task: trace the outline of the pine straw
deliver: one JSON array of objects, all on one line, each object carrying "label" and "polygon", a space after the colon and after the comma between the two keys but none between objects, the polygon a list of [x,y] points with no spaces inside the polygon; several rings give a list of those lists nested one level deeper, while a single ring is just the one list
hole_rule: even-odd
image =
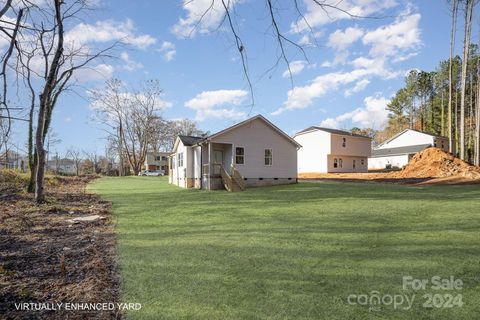
[{"label": "pine straw", "polygon": [[[17,311],[14,303],[29,302],[52,303],[62,302],[79,303],[89,303],[118,302],[119,290],[119,281],[115,259],[115,237],[112,219],[110,213],[110,204],[99,199],[99,197],[85,192],[85,187],[92,177],[68,178],[58,178],[58,184],[49,188],[48,201],[45,205],[35,206],[31,195],[23,193],[5,193],[0,201],[0,314],[9,319],[108,319],[121,317],[116,311]],[[77,217],[95,214],[107,217],[106,219],[72,225],[67,220]]]}]

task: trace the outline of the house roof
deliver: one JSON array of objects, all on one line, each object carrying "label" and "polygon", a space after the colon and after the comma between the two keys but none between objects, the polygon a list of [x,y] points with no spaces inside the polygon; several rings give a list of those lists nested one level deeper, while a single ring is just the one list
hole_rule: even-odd
[{"label": "house roof", "polygon": [[402,131],[391,137],[378,145],[379,146],[381,146],[390,142],[403,134],[408,131],[412,131],[426,135],[433,137],[443,138],[447,138],[447,137],[435,135],[430,133],[424,132],[418,130],[412,129],[406,129]]},{"label": "house roof", "polygon": [[205,138],[194,136],[179,135],[178,138],[182,141],[183,145],[187,146],[191,146],[195,144],[204,139]]},{"label": "house roof", "polygon": [[327,132],[332,134],[345,135],[356,137],[371,139],[371,137],[366,136],[357,134],[347,131],[329,128],[315,126],[311,126],[295,134],[295,136],[312,131],[318,130]]},{"label": "house roof", "polygon": [[373,149],[371,155],[372,158],[379,157],[410,154],[414,154],[423,150],[427,148],[431,147],[431,144],[423,144],[421,145],[414,145],[401,147],[391,148],[377,149]]},{"label": "house roof", "polygon": [[[208,140],[214,138],[239,127],[252,121],[257,119],[261,120],[269,126],[276,131],[290,142],[299,148],[302,146],[292,138],[260,114],[245,120],[225,129],[211,135],[201,140]],[[199,142],[203,142],[198,140],[197,145]]]}]

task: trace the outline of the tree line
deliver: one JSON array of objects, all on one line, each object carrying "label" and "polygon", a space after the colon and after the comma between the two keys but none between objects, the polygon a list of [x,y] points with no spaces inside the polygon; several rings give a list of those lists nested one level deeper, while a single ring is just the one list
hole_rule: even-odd
[{"label": "tree line", "polygon": [[[454,153],[464,160],[479,165],[480,161],[480,57],[479,45],[471,43],[471,35],[472,21],[477,1],[469,0],[451,0],[451,11],[452,15],[450,43],[450,58],[440,61],[434,71],[411,70],[405,78],[404,86],[397,91],[387,107],[390,112],[387,128],[379,134],[382,139],[397,133],[406,128],[410,128],[448,137],[450,142],[450,152]],[[456,28],[459,11],[463,12],[463,49],[461,55],[454,55]]]},{"label": "tree line", "polygon": [[[7,0],[0,4],[0,40],[8,44],[1,47],[0,84],[0,144],[7,154],[12,125],[16,122],[24,122],[27,126],[26,152],[28,156],[28,165],[30,172],[29,192],[34,193],[37,204],[45,201],[45,185],[44,180],[48,150],[48,138],[51,131],[52,116],[60,98],[68,91],[73,91],[78,82],[77,78],[80,70],[91,66],[95,61],[113,58],[113,49],[123,42],[118,41],[99,49],[66,38],[68,27],[83,19],[92,9],[90,0],[73,0],[69,1],[53,0],[42,2],[27,0]],[[120,164],[127,163],[137,174],[140,169],[149,148],[155,149],[170,143],[171,137],[158,138],[161,132],[165,133],[168,128],[187,133],[200,133],[194,123],[165,121],[158,112],[156,103],[161,93],[157,81],[147,81],[142,88],[129,93],[119,91],[122,84],[116,80],[112,80],[107,83],[107,96],[100,90],[96,91],[92,99],[99,107],[97,115],[104,115],[103,124],[114,125],[117,130],[109,135],[109,143],[117,146]],[[117,93],[117,106],[108,105]]]}]

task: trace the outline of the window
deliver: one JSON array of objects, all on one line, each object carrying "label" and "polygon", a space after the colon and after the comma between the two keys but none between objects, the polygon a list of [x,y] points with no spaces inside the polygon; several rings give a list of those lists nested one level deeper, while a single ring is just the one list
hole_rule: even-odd
[{"label": "window", "polygon": [[334,158],[334,163],[333,164],[334,168],[337,168],[338,166],[338,159],[336,158]]},{"label": "window", "polygon": [[155,156],[155,161],[160,161],[160,156]]},{"label": "window", "polygon": [[243,165],[245,162],[245,154],[244,147],[236,147],[235,150],[235,163],[238,164]]},{"label": "window", "polygon": [[179,153],[178,156],[178,167],[183,167],[183,153]]},{"label": "window", "polygon": [[271,166],[273,161],[272,149],[265,149],[264,152],[264,164],[267,166]]},{"label": "window", "polygon": [[343,161],[340,157],[339,162],[339,167],[342,168],[343,166]]},{"label": "window", "polygon": [[161,161],[167,161],[167,157],[166,156],[162,156],[161,159]]},{"label": "window", "polygon": [[361,159],[361,165],[364,165],[365,163],[364,159]]},{"label": "window", "polygon": [[346,138],[344,138],[346,137],[342,138],[342,147],[346,147]]},{"label": "window", "polygon": [[353,160],[353,169],[356,169],[356,160]]}]

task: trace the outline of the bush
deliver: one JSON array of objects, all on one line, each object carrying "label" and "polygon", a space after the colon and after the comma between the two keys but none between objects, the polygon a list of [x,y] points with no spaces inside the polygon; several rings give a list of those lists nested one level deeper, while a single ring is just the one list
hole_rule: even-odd
[{"label": "bush", "polygon": [[[16,170],[8,169],[0,169],[0,194],[4,194],[15,193],[23,191],[27,189],[29,182],[30,177],[30,173],[23,173]],[[57,177],[49,175],[45,176],[45,187],[51,187],[59,185],[61,177]]]},{"label": "bush", "polygon": [[7,169],[0,169],[0,194],[16,192],[23,190],[28,186],[29,178],[26,173],[21,173],[15,170]]}]

